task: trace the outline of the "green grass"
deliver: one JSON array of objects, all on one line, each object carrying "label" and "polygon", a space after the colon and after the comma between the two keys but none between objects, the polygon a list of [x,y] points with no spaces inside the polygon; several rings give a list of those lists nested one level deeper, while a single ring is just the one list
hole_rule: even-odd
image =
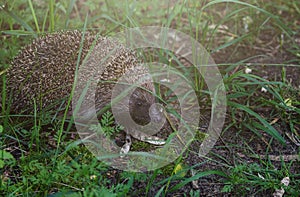
[{"label": "green grass", "polygon": [[[189,0],[176,4],[166,1],[105,1],[93,0],[79,1],[71,0],[51,1],[13,0],[1,2],[0,16],[1,38],[0,65],[2,106],[0,120],[0,195],[7,196],[27,195],[32,196],[157,196],[177,195],[197,196],[214,192],[206,182],[220,186],[218,195],[225,194],[239,196],[254,195],[263,196],[283,187],[287,196],[297,196],[299,192],[300,168],[299,164],[300,92],[299,81],[290,81],[291,75],[300,71],[299,23],[300,4],[297,0],[287,2],[282,0],[268,1],[222,1],[218,0],[206,1]],[[196,39],[212,54],[222,74],[227,94],[227,117],[220,141],[205,158],[198,156],[197,147],[190,146],[175,162],[159,169],[145,173],[122,172],[114,169],[95,158],[76,136],[76,131],[67,118],[59,119],[46,113],[32,117],[16,114],[10,114],[7,109],[8,105],[3,98],[8,97],[5,93],[5,72],[13,58],[21,48],[43,33],[69,29],[97,30],[100,34],[113,36],[119,31],[132,27],[138,27],[149,25],[170,27],[184,32]],[[190,79],[205,107],[211,103],[207,98],[208,94],[203,79],[198,77]],[[111,126],[113,121],[111,116],[107,114],[101,121],[106,136],[113,136],[122,128]],[[142,141],[132,145],[135,150],[149,149]],[[285,177],[290,177],[290,185],[282,186],[279,182]],[[158,55],[161,61],[168,62],[167,52]],[[284,160],[290,154],[298,156],[298,160]],[[203,140],[201,135],[193,141],[198,145]],[[252,68],[252,73],[245,73],[245,67]],[[200,188],[192,187],[196,180]],[[272,160],[273,155],[278,156],[279,160]],[[191,70],[183,70],[183,74],[188,74]],[[180,68],[185,67],[176,60]],[[182,167],[182,172],[178,171],[178,166]],[[263,87],[267,92],[262,92]]]}]

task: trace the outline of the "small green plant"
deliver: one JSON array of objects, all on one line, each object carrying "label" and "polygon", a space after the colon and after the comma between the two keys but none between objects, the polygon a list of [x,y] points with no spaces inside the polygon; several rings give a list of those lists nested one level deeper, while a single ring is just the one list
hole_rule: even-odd
[{"label": "small green plant", "polygon": [[104,134],[105,137],[111,137],[115,134],[119,132],[124,129],[122,126],[117,124],[118,125],[113,124],[115,123],[113,115],[111,112],[108,111],[103,114],[101,119],[100,122],[100,126],[99,124],[95,125],[91,125],[89,129],[95,132],[99,132],[103,134]]},{"label": "small green plant", "polygon": [[250,193],[254,195],[257,193],[269,190],[273,192],[276,190],[281,188],[282,186],[279,182],[285,177],[290,177],[290,179],[294,179],[296,181],[285,188],[286,193],[292,196],[300,191],[297,185],[299,184],[299,175],[287,174],[288,170],[284,168],[280,169],[275,169],[274,166],[261,166],[256,163],[252,164],[240,164],[231,169],[229,172],[228,180],[225,181],[225,185],[222,190],[224,192],[234,192],[243,196]]},{"label": "small green plant", "polygon": [[[12,154],[4,150],[0,149],[0,169],[1,169],[6,165],[16,162],[16,161]],[[0,139],[2,139],[3,127],[4,126],[0,125]],[[3,145],[1,142],[0,144],[1,148]],[[0,177],[1,180],[3,178]],[[0,179],[0,183],[1,181]],[[2,143],[2,140],[1,141]]]},{"label": "small green plant", "polygon": [[9,161],[14,162],[16,161],[12,154],[4,150],[0,150],[0,169],[2,169],[5,165],[9,163]]},{"label": "small green plant", "polygon": [[[260,129],[264,131],[277,140],[283,144],[285,143],[285,140],[279,132],[264,118],[255,111],[261,106],[256,107],[253,103],[259,102],[263,101],[264,95],[258,97],[253,95],[255,95],[262,90],[259,89],[266,87],[269,93],[273,96],[274,102],[272,103],[279,103],[283,101],[283,99],[278,92],[277,85],[285,85],[280,82],[272,81],[268,81],[256,75],[244,73],[240,71],[235,73],[230,76],[225,76],[225,80],[226,87],[229,93],[227,96],[228,101],[228,105],[231,109],[232,113],[232,120],[238,120],[237,115],[241,110],[245,113],[244,117],[248,117],[249,123],[244,121],[239,123],[254,132]],[[268,99],[270,100],[270,98],[265,98]]]}]

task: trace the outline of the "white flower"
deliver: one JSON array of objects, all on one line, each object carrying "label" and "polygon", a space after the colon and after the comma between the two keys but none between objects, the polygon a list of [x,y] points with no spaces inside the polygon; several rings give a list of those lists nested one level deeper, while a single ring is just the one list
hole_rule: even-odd
[{"label": "white flower", "polygon": [[249,32],[249,28],[250,24],[254,23],[253,22],[253,19],[249,16],[245,16],[247,17],[243,17],[242,19],[244,26],[244,28],[245,32]]},{"label": "white flower", "polygon": [[252,72],[252,69],[249,68],[247,67],[246,66],[245,73],[248,74]]},{"label": "white flower", "polygon": [[95,175],[91,175],[90,178],[92,180],[96,179],[98,177]]},{"label": "white flower", "polygon": [[266,93],[267,91],[267,89],[263,87],[261,88],[261,92],[262,92]]},{"label": "white flower", "polygon": [[[282,197],[284,195],[285,191],[282,187],[281,189],[276,189],[276,190],[273,194],[274,197]],[[290,178],[288,177],[286,177],[282,179],[281,182],[283,185],[288,186],[290,182]]]}]

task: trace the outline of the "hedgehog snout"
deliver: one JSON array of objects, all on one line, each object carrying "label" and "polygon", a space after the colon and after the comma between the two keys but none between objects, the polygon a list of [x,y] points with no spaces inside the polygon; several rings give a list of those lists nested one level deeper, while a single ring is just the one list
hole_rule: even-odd
[{"label": "hedgehog snout", "polygon": [[162,105],[157,103],[155,103],[151,105],[149,109],[149,115],[151,119],[154,123],[159,123],[163,121],[164,119],[164,109]]}]

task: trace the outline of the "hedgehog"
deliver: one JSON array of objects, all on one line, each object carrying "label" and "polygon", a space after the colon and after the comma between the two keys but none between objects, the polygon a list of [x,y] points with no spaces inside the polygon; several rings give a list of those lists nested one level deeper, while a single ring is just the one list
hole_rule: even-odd
[{"label": "hedgehog", "polygon": [[[84,32],[76,30],[47,34],[34,40],[31,44],[25,46],[13,60],[6,74],[7,81],[6,82],[7,96],[10,102],[10,110],[15,113],[22,114],[33,114],[34,110],[40,112],[52,110],[57,111],[64,108],[66,105],[64,101],[69,97],[72,90],[78,58],[80,55],[79,66],[88,54],[92,46],[95,46],[94,51],[96,51],[97,58],[103,58],[109,54],[111,50],[116,49],[115,53],[104,62],[105,69],[99,76],[101,82],[97,83],[97,88],[95,96],[95,107],[97,112],[110,103],[111,94],[115,84],[111,81],[116,81],[127,71],[136,67],[140,63],[134,51],[127,48],[118,42],[106,37],[100,36],[92,32]],[[136,88],[130,98],[129,107],[129,111],[134,121],[143,125],[149,123],[153,117],[149,114],[151,106],[155,103],[154,88],[153,83],[142,84],[144,88]],[[148,139],[161,140],[154,136],[142,136],[139,134],[130,133],[129,129],[125,133],[143,141],[152,142]],[[162,110],[153,108],[151,113],[155,115],[154,119],[158,121],[162,120]],[[91,60],[88,67],[92,74],[98,65]],[[134,82],[138,76],[127,79]],[[140,74],[145,74],[147,69],[143,69]],[[96,44],[103,43],[99,46]]]}]

